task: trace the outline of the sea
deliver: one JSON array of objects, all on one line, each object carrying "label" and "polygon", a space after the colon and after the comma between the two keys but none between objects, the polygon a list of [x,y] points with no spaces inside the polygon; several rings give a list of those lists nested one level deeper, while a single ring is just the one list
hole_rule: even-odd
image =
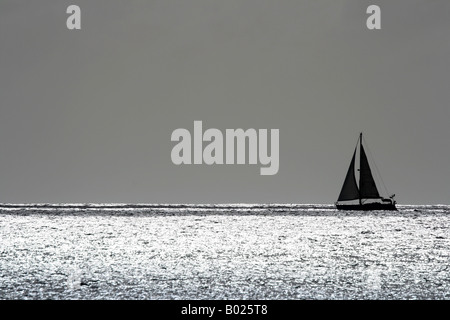
[{"label": "sea", "polygon": [[448,300],[450,296],[450,205],[398,205],[398,211],[337,211],[333,205],[299,204],[201,204],[0,204],[0,299],[65,300],[107,299],[112,300],[217,300],[310,300],[409,300],[413,299]]}]

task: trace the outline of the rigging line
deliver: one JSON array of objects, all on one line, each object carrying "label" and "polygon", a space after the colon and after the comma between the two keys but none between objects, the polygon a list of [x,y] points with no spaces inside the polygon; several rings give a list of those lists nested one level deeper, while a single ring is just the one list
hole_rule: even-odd
[{"label": "rigging line", "polygon": [[359,144],[359,139],[360,139],[358,135],[358,138],[356,142],[355,149],[354,149],[356,152]]},{"label": "rigging line", "polygon": [[373,161],[373,163],[377,172],[377,174],[379,177],[386,192],[388,197],[390,196],[390,194],[383,180],[379,170],[377,166],[374,158],[370,150],[366,141],[366,138],[363,138],[367,149],[370,157]]},{"label": "rigging line", "polygon": [[359,141],[360,137],[358,135],[358,138],[356,142],[355,149],[356,150],[359,145]]},{"label": "rigging line", "polygon": [[[358,138],[356,142],[355,149],[355,157],[356,155],[355,161],[355,165],[354,169],[356,168],[357,168],[356,164],[356,160],[358,160],[359,162],[358,161],[359,166],[358,167],[360,167],[360,161],[360,157],[357,156],[357,152],[356,152],[359,146],[360,142],[360,136],[358,136]],[[356,174],[355,170],[354,170],[355,180],[359,181],[357,182],[358,194],[360,194],[360,188],[359,184],[360,178],[359,173],[360,175],[360,169],[357,169],[358,173],[358,179],[356,179]]]}]

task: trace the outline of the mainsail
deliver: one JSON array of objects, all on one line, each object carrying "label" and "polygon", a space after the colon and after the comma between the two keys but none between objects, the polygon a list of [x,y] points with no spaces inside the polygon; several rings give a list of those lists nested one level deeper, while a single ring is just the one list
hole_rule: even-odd
[{"label": "mainsail", "polygon": [[378,191],[373,177],[371,171],[366,154],[361,143],[360,150],[360,181],[359,185],[360,193],[361,198],[369,199],[381,198]]},{"label": "mainsail", "polygon": [[338,201],[353,200],[358,199],[359,197],[359,191],[356,183],[355,172],[355,165],[356,147],[349,167],[347,173],[346,177],[339,196]]}]

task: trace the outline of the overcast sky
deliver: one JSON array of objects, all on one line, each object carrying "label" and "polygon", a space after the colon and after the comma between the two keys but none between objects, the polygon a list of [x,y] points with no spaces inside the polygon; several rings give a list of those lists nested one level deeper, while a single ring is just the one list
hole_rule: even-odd
[{"label": "overcast sky", "polygon": [[[93,1],[1,0],[0,5],[0,202],[230,203],[333,203],[337,198],[347,170],[359,132],[363,133],[385,184],[401,204],[450,204],[450,2],[446,0],[410,0],[386,1],[340,0],[307,1],[295,0],[229,0]],[[193,120],[202,120],[204,128],[280,129],[280,167],[277,176],[260,176],[259,165],[174,165],[171,160],[171,132],[179,127],[193,130]],[[66,7],[74,3],[81,7],[81,30],[71,31],[66,28]],[[366,9],[371,3],[381,6],[381,30],[371,31],[366,28]]]}]

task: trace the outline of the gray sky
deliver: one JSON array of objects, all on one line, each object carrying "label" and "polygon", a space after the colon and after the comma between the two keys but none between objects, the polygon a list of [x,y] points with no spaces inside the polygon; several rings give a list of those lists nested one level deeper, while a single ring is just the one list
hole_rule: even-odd
[{"label": "gray sky", "polygon": [[[363,131],[387,189],[403,204],[449,204],[450,158],[450,2],[446,0],[358,1],[342,0],[305,1],[295,0],[267,0],[57,1],[33,1],[1,0],[0,8],[0,202],[55,202],[274,203],[333,203],[339,194],[359,132]],[[280,170],[275,176],[259,176],[260,165],[174,165],[171,161],[171,132],[178,128],[193,129],[193,120],[202,120],[204,128],[263,128],[280,130]],[[382,30],[371,31],[366,28],[366,9],[371,3],[381,6]],[[71,3],[81,6],[81,31],[69,31],[66,27],[66,9]]]}]

